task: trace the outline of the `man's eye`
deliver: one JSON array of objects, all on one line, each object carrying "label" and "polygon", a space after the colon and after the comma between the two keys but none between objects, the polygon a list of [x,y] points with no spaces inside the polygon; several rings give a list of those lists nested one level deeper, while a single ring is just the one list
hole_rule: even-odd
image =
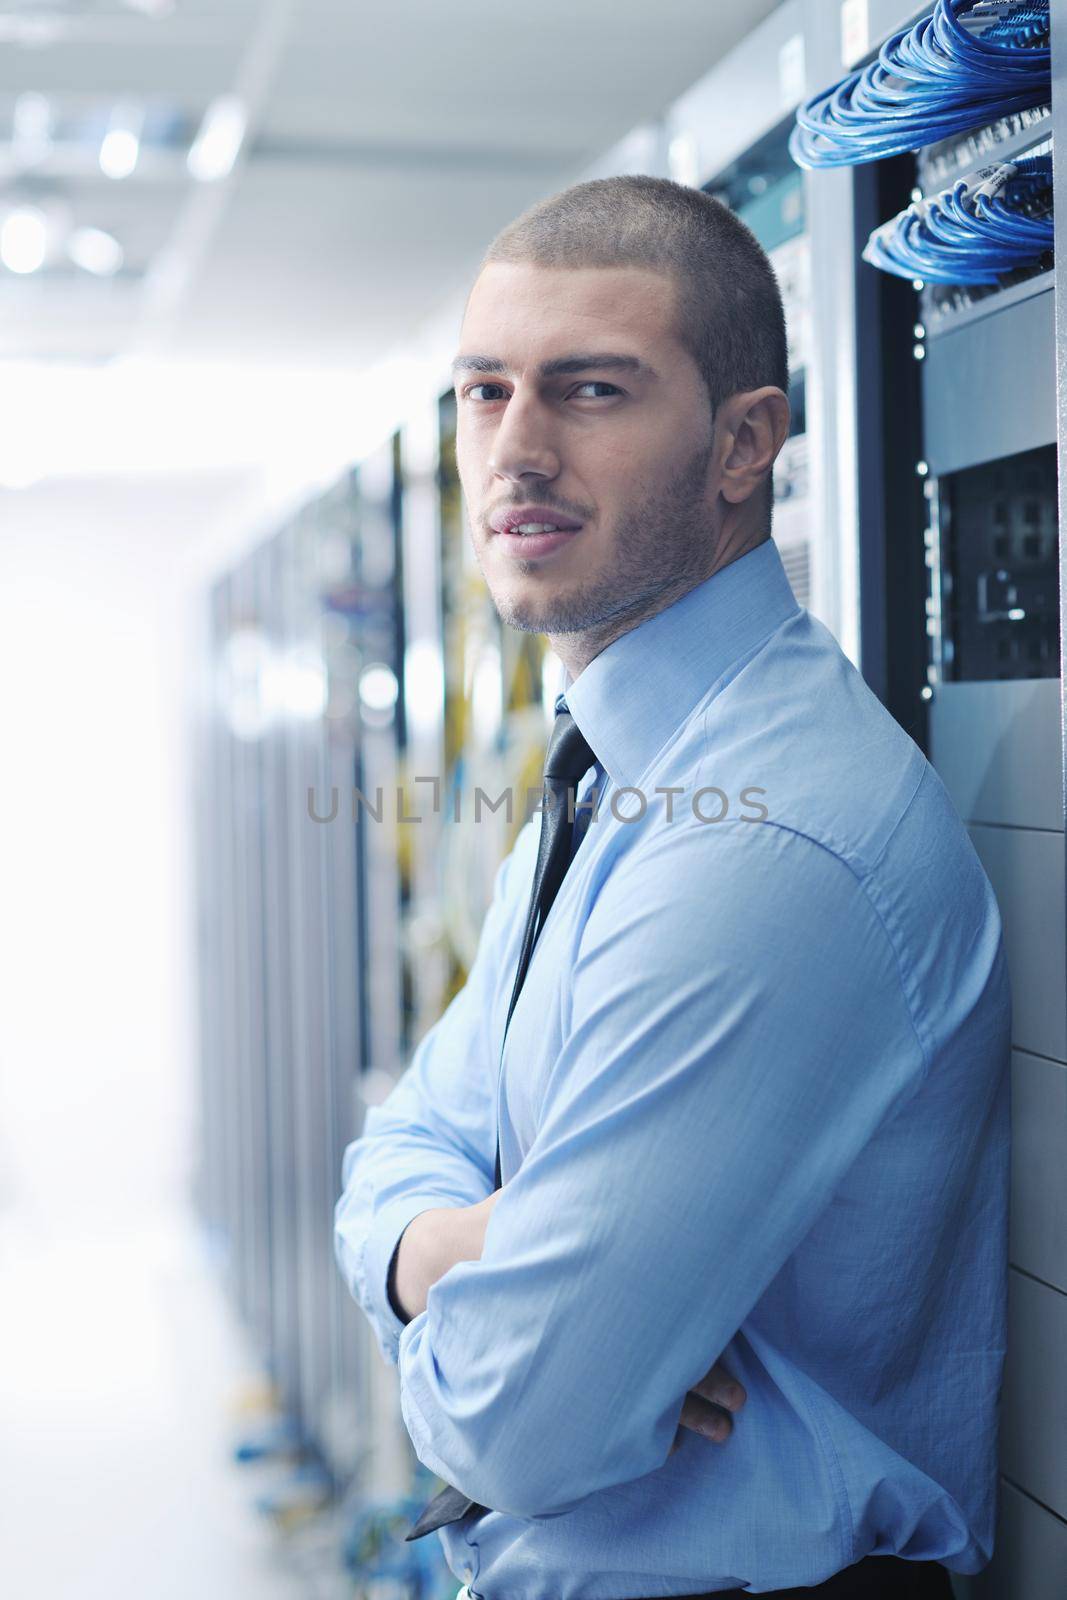
[{"label": "man's eye", "polygon": [[[599,380],[589,380],[576,387],[575,394],[580,390],[597,388],[615,393],[620,392],[615,385]],[[504,392],[502,385],[484,383],[471,386],[466,392],[467,396],[473,399],[477,390],[495,390],[499,394]],[[594,399],[601,396],[593,396]]]}]

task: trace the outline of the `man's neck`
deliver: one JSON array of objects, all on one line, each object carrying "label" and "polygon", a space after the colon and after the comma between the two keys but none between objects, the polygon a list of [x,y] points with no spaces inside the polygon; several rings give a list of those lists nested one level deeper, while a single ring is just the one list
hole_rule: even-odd
[{"label": "man's neck", "polygon": [[578,632],[547,636],[550,647],[566,667],[573,682],[593,659],[617,639],[668,608],[693,589],[770,538],[770,533],[762,531],[747,538],[724,541],[708,571],[695,579],[688,577],[664,588],[644,604],[639,611],[607,618],[603,623]]}]

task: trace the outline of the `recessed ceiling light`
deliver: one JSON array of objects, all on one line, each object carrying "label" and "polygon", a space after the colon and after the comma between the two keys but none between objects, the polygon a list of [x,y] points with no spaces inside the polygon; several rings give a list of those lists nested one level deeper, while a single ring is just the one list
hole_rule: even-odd
[{"label": "recessed ceiling light", "polygon": [[8,270],[20,274],[29,274],[39,270],[44,263],[47,252],[47,220],[43,211],[36,207],[22,206],[9,212],[0,226],[0,260]]},{"label": "recessed ceiling light", "polygon": [[105,136],[100,147],[99,161],[101,169],[106,176],[118,180],[128,177],[135,169],[139,153],[139,139],[132,130],[121,128],[111,128]]},{"label": "recessed ceiling light", "polygon": [[92,227],[80,227],[72,233],[67,244],[68,253],[72,261],[85,270],[98,276],[112,276],[121,269],[124,259],[123,248],[114,237],[103,230]]}]

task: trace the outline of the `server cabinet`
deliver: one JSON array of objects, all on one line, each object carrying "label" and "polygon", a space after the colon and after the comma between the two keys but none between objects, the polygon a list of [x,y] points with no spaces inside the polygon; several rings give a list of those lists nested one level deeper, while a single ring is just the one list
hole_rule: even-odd
[{"label": "server cabinet", "polygon": [[[393,1063],[398,1035],[398,992],[388,984],[396,962],[396,862],[362,831],[353,798],[366,779],[394,769],[392,710],[383,725],[382,677],[394,672],[396,612],[390,517],[385,567],[373,504],[362,528],[358,473],[349,473],[240,561],[212,590],[209,622],[212,694],[204,728],[198,816],[201,1054],[203,1149],[197,1191],[203,1213],[222,1249],[230,1293],[273,1389],[277,1442],[299,1447],[339,1483],[353,1477],[369,1447],[364,1326],[336,1271],[331,1230],[343,1151],[358,1129],[361,1083],[375,1051],[387,1070]],[[368,928],[379,934],[375,963]]]},{"label": "server cabinet", "polygon": [[[1064,425],[1056,390],[1057,274],[1038,262],[998,285],[964,288],[886,279],[858,259],[868,232],[920,195],[933,195],[988,164],[1047,151],[1060,108],[1054,97],[1051,108],[970,131],[883,163],[813,177],[848,180],[849,193],[839,206],[840,233],[852,239],[854,332],[857,354],[856,423],[864,670],[899,720],[926,749],[964,821],[997,895],[1012,981],[1013,1154],[1008,1355],[1002,1407],[1000,1510],[994,1561],[975,1578],[953,1578],[957,1594],[979,1600],[1060,1600],[1067,1563],[1067,1510],[1060,1385],[1067,1286],[1057,1239],[1067,1212],[1067,1003],[1060,597],[1063,567],[1058,460]],[[929,9],[873,2],[858,65],[894,31]],[[831,44],[837,17],[824,20],[823,84],[842,74]],[[1062,49],[1067,18],[1054,6],[1053,47]]]}]

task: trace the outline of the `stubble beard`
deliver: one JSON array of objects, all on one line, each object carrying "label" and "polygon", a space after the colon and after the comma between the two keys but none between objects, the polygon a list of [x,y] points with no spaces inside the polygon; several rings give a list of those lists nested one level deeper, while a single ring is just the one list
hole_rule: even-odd
[{"label": "stubble beard", "polygon": [[[607,567],[602,573],[569,590],[538,597],[490,594],[501,621],[516,630],[554,635],[589,634],[591,642],[606,634],[616,635],[666,607],[710,574],[715,552],[715,540],[705,500],[707,471],[713,445],[702,446],[663,488],[654,491],[620,518]],[[518,573],[537,571],[537,563],[514,562]]]}]

